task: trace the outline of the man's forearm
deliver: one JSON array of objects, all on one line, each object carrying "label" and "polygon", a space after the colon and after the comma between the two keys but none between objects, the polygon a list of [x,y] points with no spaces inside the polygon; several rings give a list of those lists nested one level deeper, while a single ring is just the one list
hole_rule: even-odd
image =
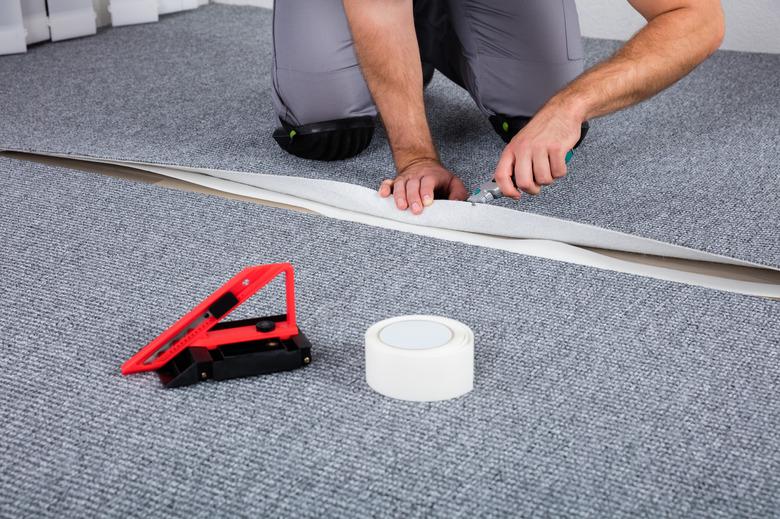
[{"label": "man's forearm", "polygon": [[[611,58],[589,70],[553,97],[547,104],[573,112],[582,121],[617,111],[651,97],[669,86],[687,74],[717,49],[723,37],[723,19],[718,2],[691,2],[695,6],[683,7],[658,14],[619,51]],[[648,0],[635,1],[638,8]]]},{"label": "man's forearm", "polygon": [[437,154],[428,127],[424,108],[421,63],[414,25],[412,0],[343,0],[361,68],[388,134],[395,162],[399,171],[418,161],[425,160],[437,160]]}]

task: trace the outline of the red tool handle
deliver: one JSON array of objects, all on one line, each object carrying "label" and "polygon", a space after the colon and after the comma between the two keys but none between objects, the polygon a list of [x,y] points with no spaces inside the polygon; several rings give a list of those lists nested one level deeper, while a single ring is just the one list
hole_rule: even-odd
[{"label": "red tool handle", "polygon": [[[175,323],[123,364],[121,370],[125,375],[139,372],[157,370],[166,364],[185,348],[195,345],[212,349],[224,344],[235,342],[239,338],[246,340],[256,340],[274,337],[285,339],[298,334],[295,315],[294,276],[292,264],[287,263],[254,266],[244,269]],[[237,330],[226,329],[209,332],[212,327],[281,273],[285,273],[286,295],[286,321],[278,323],[272,332],[252,332],[251,337]]]}]

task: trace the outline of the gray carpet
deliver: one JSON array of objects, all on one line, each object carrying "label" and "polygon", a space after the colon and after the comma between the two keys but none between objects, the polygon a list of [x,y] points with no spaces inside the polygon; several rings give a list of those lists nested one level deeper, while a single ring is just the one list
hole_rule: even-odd
[{"label": "gray carpet", "polygon": [[[780,330],[777,325],[780,303],[418,237],[414,235],[0,158],[0,308],[4,309],[0,327],[0,517],[79,516],[420,517],[529,516],[649,516],[724,517],[773,515],[780,508]],[[314,364],[294,372],[164,391],[154,375],[120,376],[120,363],[245,265],[289,260],[297,267],[299,324],[314,344]],[[369,390],[363,379],[362,336],[368,325],[386,317],[417,312],[445,315],[469,324],[477,336],[476,389],[463,399],[435,404],[410,404],[383,398]],[[258,313],[274,306],[261,301],[252,308]]]},{"label": "gray carpet", "polygon": [[[105,30],[95,37],[33,47],[27,55],[0,57],[0,148],[78,154],[98,157],[343,180],[371,187],[393,174],[387,141],[381,133],[360,158],[331,165],[298,160],[280,151],[269,135],[276,124],[270,100],[271,12],[252,8],[212,6],[188,13],[168,16],[156,24]],[[499,202],[508,207],[576,221],[780,268],[780,111],[776,100],[780,87],[780,56],[721,52],[685,80],[650,103],[595,122],[586,145],[577,156],[569,176],[536,198]],[[426,93],[433,127],[444,162],[474,187],[491,175],[503,145],[468,97],[443,77],[437,77]],[[606,57],[618,47],[616,42],[590,39],[585,46],[590,63]]]}]

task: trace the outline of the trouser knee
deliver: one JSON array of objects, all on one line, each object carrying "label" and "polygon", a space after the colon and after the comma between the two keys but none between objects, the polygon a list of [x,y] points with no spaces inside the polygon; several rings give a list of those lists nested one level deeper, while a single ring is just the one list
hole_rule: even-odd
[{"label": "trouser knee", "polygon": [[[273,92],[274,109],[283,126],[272,134],[282,148],[292,154],[306,159],[323,160],[339,160],[355,156],[368,146],[373,134],[377,112],[357,60],[351,40],[351,34],[341,0],[285,1],[275,2],[273,39],[274,43]],[[316,30],[311,29],[315,20]]]},{"label": "trouser knee", "polygon": [[375,129],[375,118],[370,116],[362,116],[295,126],[281,120],[282,127],[276,130],[273,136],[282,149],[296,156],[307,159],[326,161],[342,160],[356,156],[370,144]]}]

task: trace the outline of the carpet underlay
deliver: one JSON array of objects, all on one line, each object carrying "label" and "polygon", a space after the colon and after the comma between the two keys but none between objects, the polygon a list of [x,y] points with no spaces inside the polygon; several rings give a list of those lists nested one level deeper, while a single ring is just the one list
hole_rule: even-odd
[{"label": "carpet underlay", "polygon": [[[295,188],[308,198],[320,196],[307,179],[343,182],[372,189],[393,171],[386,139],[381,129],[367,151],[354,160],[325,164],[301,160],[281,152],[270,136],[277,123],[270,104],[271,12],[260,9],[217,5],[166,17],[157,24],[103,30],[95,37],[32,47],[27,55],[0,58],[0,149],[209,169],[208,174],[256,185],[270,175],[300,178]],[[419,219],[417,223],[463,230],[471,225],[486,234],[519,233],[582,245],[597,246],[638,251],[622,242],[641,239],[672,246],[662,254],[683,257],[675,247],[718,256],[713,261],[745,262],[780,269],[780,177],[776,158],[780,153],[780,115],[775,94],[780,90],[780,56],[719,51],[686,79],[647,103],[596,121],[567,178],[544,190],[542,196],[499,201],[495,207],[474,209],[468,204],[452,204]],[[473,187],[489,177],[503,145],[466,94],[439,75],[425,92],[431,123],[444,162]],[[617,41],[586,40],[589,64],[604,58],[617,48]],[[596,242],[570,225],[587,226],[604,230]],[[496,224],[502,208],[511,213],[517,225]],[[368,190],[355,194],[354,206],[367,203]],[[536,224],[543,217],[555,218],[549,226]],[[411,218],[388,210],[387,218]],[[238,179],[235,172],[250,173]]]},{"label": "carpet underlay", "polygon": [[[525,256],[247,203],[0,158],[0,307],[0,370],[0,516],[354,516],[452,517],[542,515],[734,517],[772,515],[780,506],[780,333],[777,302]],[[315,346],[312,365],[292,372],[164,391],[153,374],[121,377],[119,364],[217,287],[247,265],[290,260],[295,265],[299,324]],[[467,323],[476,335],[476,387],[467,397],[435,404],[413,404],[387,399],[370,391],[364,381],[362,335],[370,324],[390,316],[414,313],[443,315]],[[248,317],[276,310],[282,296],[278,286],[251,302]]]}]

